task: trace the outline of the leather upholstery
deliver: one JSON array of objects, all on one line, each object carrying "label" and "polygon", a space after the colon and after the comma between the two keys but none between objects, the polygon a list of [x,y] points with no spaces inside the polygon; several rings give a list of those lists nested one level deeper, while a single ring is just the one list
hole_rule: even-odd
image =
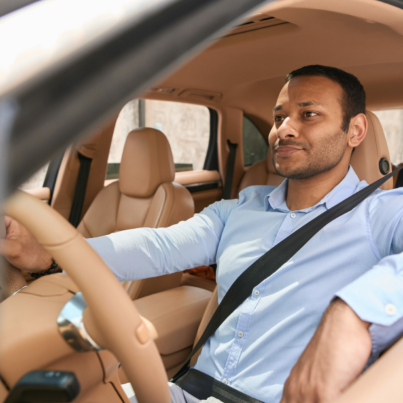
[{"label": "leather upholstery", "polygon": [[[164,134],[154,129],[145,128],[132,131],[127,137],[122,157],[119,180],[105,187],[99,192],[80,223],[78,229],[83,236],[88,238],[100,236],[123,230],[142,227],[156,228],[169,226],[192,217],[194,213],[194,203],[191,195],[185,187],[173,182],[175,172],[171,150],[168,142]],[[179,286],[182,273],[176,273],[170,275],[123,283],[133,300],[138,298]]]},{"label": "leather upholstery", "polygon": [[123,153],[120,167],[119,186],[121,193],[132,197],[152,197],[161,183],[170,182],[174,182],[175,170],[171,149],[168,141],[165,135],[158,130],[150,128],[144,128],[132,131],[127,137]]},{"label": "leather upholstery", "polygon": [[[381,125],[376,115],[367,110],[366,114],[368,122],[368,129],[366,137],[359,147],[357,147],[351,159],[351,164],[360,180],[364,180],[371,183],[383,176],[379,168],[379,162],[381,158],[385,158],[390,162],[389,152],[384,133]],[[249,168],[245,173],[240,184],[239,191],[249,186],[256,185],[266,185],[277,186],[285,179],[277,174],[272,163],[269,149],[267,159],[256,163]],[[380,188],[385,189],[393,189],[393,180],[390,179]]]},{"label": "leather upholstery", "polygon": [[[355,150],[351,159],[351,164],[360,180],[364,180],[368,183],[371,183],[383,176],[379,168],[379,162],[381,158],[386,158],[390,162],[389,152],[382,126],[378,118],[374,113],[367,111],[366,114],[368,122],[368,130],[365,140]],[[381,188],[386,190],[393,188],[393,180],[391,177]]]}]

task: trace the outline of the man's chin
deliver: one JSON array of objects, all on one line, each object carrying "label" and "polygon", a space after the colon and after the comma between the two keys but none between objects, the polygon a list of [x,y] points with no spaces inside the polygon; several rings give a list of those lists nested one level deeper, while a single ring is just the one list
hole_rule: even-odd
[{"label": "man's chin", "polygon": [[277,174],[285,178],[290,179],[307,179],[318,174],[314,170],[301,168],[280,166],[282,165],[275,163],[274,162],[274,167]]}]

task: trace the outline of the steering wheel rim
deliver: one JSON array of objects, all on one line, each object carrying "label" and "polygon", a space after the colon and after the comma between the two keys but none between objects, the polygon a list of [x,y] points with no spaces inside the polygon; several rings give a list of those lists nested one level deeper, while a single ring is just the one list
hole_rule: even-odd
[{"label": "steering wheel rim", "polygon": [[85,327],[90,336],[98,345],[111,351],[123,365],[126,374],[132,385],[139,403],[167,403],[171,401],[166,373],[159,352],[138,312],[130,298],[114,275],[99,256],[71,224],[66,221],[63,217],[49,206],[38,199],[22,191],[17,191],[6,203],[4,207],[6,214],[18,221],[26,227],[69,275],[81,291],[87,304],[83,319]]}]

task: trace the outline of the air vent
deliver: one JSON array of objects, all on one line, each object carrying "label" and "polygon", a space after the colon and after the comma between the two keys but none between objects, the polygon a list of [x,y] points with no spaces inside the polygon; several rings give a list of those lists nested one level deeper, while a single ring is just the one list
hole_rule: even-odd
[{"label": "air vent", "polygon": [[250,17],[248,20],[241,24],[236,26],[233,30],[229,32],[226,36],[229,36],[245,32],[278,25],[286,24],[287,22],[271,16],[265,14],[259,13],[261,14],[256,14]]}]

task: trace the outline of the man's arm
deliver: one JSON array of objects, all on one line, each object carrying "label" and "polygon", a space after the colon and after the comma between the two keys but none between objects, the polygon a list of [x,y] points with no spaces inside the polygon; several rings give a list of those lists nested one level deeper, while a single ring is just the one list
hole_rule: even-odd
[{"label": "man's arm", "polygon": [[292,370],[285,384],[283,396],[281,403],[326,403],[334,401],[340,394],[363,370],[371,353],[372,344],[368,329],[369,323],[362,321],[347,304],[337,298],[330,305],[310,342]]},{"label": "man's arm", "polygon": [[378,194],[369,205],[368,223],[371,233],[374,253],[380,258],[379,262],[367,272],[337,293],[337,298],[328,308],[315,334],[293,369],[285,385],[282,403],[301,402],[331,402],[362,372],[368,362],[373,362],[380,354],[403,334],[403,216],[402,190],[395,190]]},{"label": "man's arm", "polygon": [[118,232],[106,236],[87,240],[97,252],[120,281],[128,281],[168,274],[192,268],[197,266],[208,265],[215,262],[217,249],[225,223],[231,209],[236,206],[237,200],[229,200],[215,203],[190,219],[167,228],[152,229],[148,228],[143,228]]},{"label": "man's arm", "polygon": [[[225,222],[231,210],[238,204],[236,200],[216,202],[190,219],[170,227],[157,229],[143,228],[125,231],[87,240],[120,280],[124,281],[157,276],[215,262],[217,248]],[[8,217],[6,218],[7,232],[6,239],[0,239],[0,253],[14,266],[25,272],[39,272],[47,270],[51,266],[52,260],[51,256],[21,224]]]}]

